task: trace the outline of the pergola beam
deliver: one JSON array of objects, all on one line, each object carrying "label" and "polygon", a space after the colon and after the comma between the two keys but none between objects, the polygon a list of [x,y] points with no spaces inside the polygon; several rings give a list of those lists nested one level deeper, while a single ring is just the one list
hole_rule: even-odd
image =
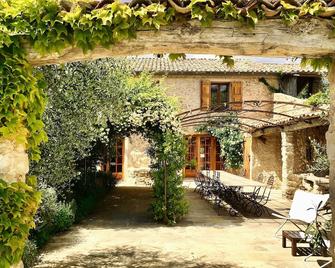
[{"label": "pergola beam", "polygon": [[225,21],[214,21],[211,27],[202,27],[198,21],[191,21],[183,22],[161,27],[160,31],[148,30],[138,30],[136,39],[125,41],[114,45],[109,48],[97,47],[92,51],[85,54],[79,48],[69,47],[59,54],[57,53],[41,56],[28,47],[28,56],[30,63],[36,66],[42,65],[109,57],[116,56],[122,56],[157,53],[183,53],[227,55],[233,55],[268,56],[279,57],[288,56],[293,57],[306,56],[315,57],[334,54],[335,50],[335,42],[330,36],[333,25],[331,20],[310,18],[311,19],[300,19],[294,26],[286,27],[280,19],[274,19],[261,21],[253,28],[249,28],[239,22]]}]

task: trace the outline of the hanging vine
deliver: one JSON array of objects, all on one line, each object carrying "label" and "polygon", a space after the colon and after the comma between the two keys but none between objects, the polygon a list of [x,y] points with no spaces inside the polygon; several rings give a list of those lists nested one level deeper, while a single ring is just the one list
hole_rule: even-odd
[{"label": "hanging vine", "polygon": [[238,118],[231,114],[232,117],[215,119],[210,120],[203,126],[202,126],[196,130],[200,132],[205,131],[216,137],[220,145],[221,152],[221,156],[224,161],[225,167],[235,169],[242,167],[243,163],[243,144],[244,140],[243,133],[238,129],[239,123]]}]

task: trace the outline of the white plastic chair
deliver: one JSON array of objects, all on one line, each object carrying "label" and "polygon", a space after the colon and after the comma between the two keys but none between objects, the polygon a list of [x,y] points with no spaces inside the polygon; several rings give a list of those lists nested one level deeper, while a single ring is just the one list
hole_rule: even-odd
[{"label": "white plastic chair", "polygon": [[285,220],[279,227],[275,233],[275,236],[278,237],[278,233],[284,226],[288,222],[293,223],[299,230],[303,231],[296,222],[301,222],[307,224],[311,224],[315,219],[317,214],[318,206],[320,210],[325,206],[329,198],[329,194],[315,194],[310,192],[306,192],[301,190],[297,190],[294,195],[294,196],[289,213],[290,214],[286,217],[279,214],[273,213],[271,214],[276,217]]}]

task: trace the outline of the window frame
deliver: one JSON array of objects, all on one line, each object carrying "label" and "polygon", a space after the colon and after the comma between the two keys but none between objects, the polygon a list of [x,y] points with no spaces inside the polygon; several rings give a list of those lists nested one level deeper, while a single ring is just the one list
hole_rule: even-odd
[{"label": "window frame", "polygon": [[[209,96],[210,102],[210,108],[213,108],[217,106],[222,105],[222,96],[220,88],[222,85],[226,85],[227,87],[227,98],[228,96],[226,107],[230,106],[229,105],[230,98],[231,88],[231,82],[225,82],[211,81],[210,84],[210,92]],[[218,86],[217,95],[217,103],[214,105],[213,106],[212,99],[212,87],[213,85],[217,85]]]}]

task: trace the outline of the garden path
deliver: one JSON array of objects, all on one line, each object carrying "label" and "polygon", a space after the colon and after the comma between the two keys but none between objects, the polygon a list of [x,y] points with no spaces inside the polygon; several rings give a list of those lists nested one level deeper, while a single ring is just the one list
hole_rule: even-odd
[{"label": "garden path", "polygon": [[[54,236],[44,249],[40,264],[35,267],[51,267],[117,267],[194,268],[263,267],[278,267],[282,268],[303,267],[319,267],[316,261],[317,257],[313,258],[313,262],[304,263],[303,257],[290,257],[290,249],[281,249],[281,241],[273,237],[274,231],[278,224],[277,220],[270,218],[258,218],[230,217],[224,210],[219,217],[209,203],[202,199],[191,190],[187,190],[187,198],[190,204],[190,213],[178,226],[170,227],[154,223],[151,219],[148,209],[152,196],[151,189],[142,187],[118,187],[105,198],[90,217],[74,227],[70,231]],[[272,204],[276,205],[283,210],[287,210],[287,204],[278,195],[277,200],[272,200]]]}]

